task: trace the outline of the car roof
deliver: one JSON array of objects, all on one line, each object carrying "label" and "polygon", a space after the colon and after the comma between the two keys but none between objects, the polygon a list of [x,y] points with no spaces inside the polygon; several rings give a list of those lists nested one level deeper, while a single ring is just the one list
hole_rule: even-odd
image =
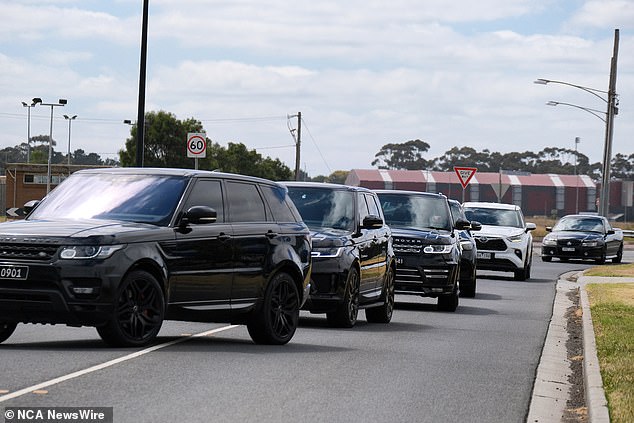
[{"label": "car roof", "polygon": [[203,177],[218,177],[228,179],[232,179],[256,182],[279,185],[277,182],[257,177],[238,174],[214,171],[178,168],[126,167],[117,167],[115,168],[98,168],[84,169],[73,173],[80,174],[118,174],[141,175],[177,176],[192,178]]},{"label": "car roof", "polygon": [[328,188],[334,190],[345,190],[359,192],[363,192],[372,193],[372,191],[364,187],[346,185],[340,184],[321,182],[313,182],[291,181],[282,181],[281,184],[290,187],[320,188]]},{"label": "car roof", "polygon": [[513,210],[520,210],[520,207],[516,205],[503,203],[483,202],[467,202],[463,203],[463,208],[485,208],[492,209]]},{"label": "car roof", "polygon": [[412,195],[416,195],[432,197],[441,197],[446,198],[445,194],[426,192],[417,191],[399,190],[388,190],[383,189],[379,190],[372,190],[378,194],[389,194]]}]

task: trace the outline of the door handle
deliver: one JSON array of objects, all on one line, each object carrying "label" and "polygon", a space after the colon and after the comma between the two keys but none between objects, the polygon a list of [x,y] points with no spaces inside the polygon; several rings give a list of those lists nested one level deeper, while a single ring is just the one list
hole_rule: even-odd
[{"label": "door handle", "polygon": [[266,236],[271,239],[277,237],[278,235],[278,234],[270,230],[266,233]]},{"label": "door handle", "polygon": [[231,237],[231,236],[226,234],[223,232],[222,232],[218,235],[218,239],[222,241],[226,241],[232,238]]}]

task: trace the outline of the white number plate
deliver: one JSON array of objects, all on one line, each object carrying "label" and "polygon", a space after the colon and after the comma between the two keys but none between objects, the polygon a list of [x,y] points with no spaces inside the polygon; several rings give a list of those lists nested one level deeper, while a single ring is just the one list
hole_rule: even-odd
[{"label": "white number plate", "polygon": [[477,254],[477,258],[480,259],[486,259],[488,260],[492,258],[492,254],[488,252],[478,252]]},{"label": "white number plate", "polygon": [[569,252],[574,252],[575,250],[575,248],[573,247],[562,247],[562,251]]},{"label": "white number plate", "polygon": [[28,266],[20,266],[4,265],[0,265],[0,279],[21,280],[26,280],[28,275],[28,270],[29,270]]},{"label": "white number plate", "polygon": [[396,260],[396,264],[398,265],[402,265],[404,262],[403,258],[398,257],[394,260]]}]

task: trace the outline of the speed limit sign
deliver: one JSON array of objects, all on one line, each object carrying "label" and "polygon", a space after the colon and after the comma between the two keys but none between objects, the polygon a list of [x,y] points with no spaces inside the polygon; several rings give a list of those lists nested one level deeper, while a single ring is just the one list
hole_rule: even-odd
[{"label": "speed limit sign", "polygon": [[206,133],[187,133],[187,158],[206,158],[206,148],[207,144],[206,139]]}]

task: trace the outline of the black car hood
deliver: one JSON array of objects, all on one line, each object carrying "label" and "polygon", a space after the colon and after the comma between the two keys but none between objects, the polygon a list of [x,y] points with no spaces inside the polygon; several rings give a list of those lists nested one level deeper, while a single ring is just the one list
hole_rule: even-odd
[{"label": "black car hood", "polygon": [[310,228],[312,245],[318,247],[338,247],[346,245],[351,240],[351,232],[332,228]]},{"label": "black car hood", "polygon": [[392,227],[392,234],[395,239],[400,237],[407,238],[414,238],[420,240],[424,243],[431,244],[451,244],[453,239],[451,231],[441,230],[409,228],[398,228]]},{"label": "black car hood", "polygon": [[569,231],[555,231],[551,233],[550,237],[554,237],[557,239],[573,239],[577,240],[598,239],[603,239],[603,234],[596,232]]},{"label": "black car hood", "polygon": [[59,219],[61,220],[24,220],[0,223],[0,242],[36,242],[55,239],[73,238],[77,239],[88,238],[99,238],[106,242],[119,242],[126,238],[134,238],[134,234],[147,233],[148,230],[161,229],[161,227],[140,223],[115,221]]}]

